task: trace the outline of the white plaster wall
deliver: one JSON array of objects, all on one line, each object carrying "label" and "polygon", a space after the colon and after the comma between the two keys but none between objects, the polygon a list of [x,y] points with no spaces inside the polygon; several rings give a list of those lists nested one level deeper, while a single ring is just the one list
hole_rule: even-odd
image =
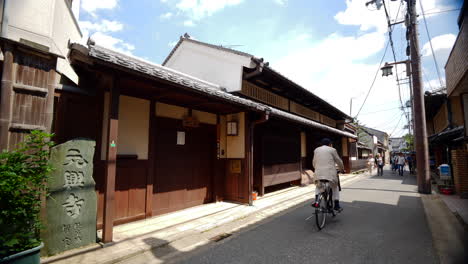
[{"label": "white plaster wall", "polygon": [[224,88],[226,88],[228,92],[240,91],[242,87],[242,76],[243,66],[250,67],[254,67],[254,66],[249,57],[243,56],[198,44],[187,41],[183,41],[175,52],[165,66],[207,81],[217,84]]},{"label": "white plaster wall", "polygon": [[349,156],[348,149],[348,138],[346,137],[342,137],[342,156]]},{"label": "white plaster wall", "polygon": [[192,115],[198,119],[200,123],[215,125],[217,124],[217,118],[216,114],[195,110],[193,110],[192,113]]},{"label": "white plaster wall", "polygon": [[177,119],[183,119],[183,117],[188,115],[188,109],[183,107],[167,104],[157,102],[156,105],[156,114],[157,116],[170,118]]},{"label": "white plaster wall", "polygon": [[117,154],[129,154],[138,155],[138,160],[144,160],[148,159],[149,135],[150,101],[133,97],[125,96],[120,96],[119,109],[118,139],[117,146]]},{"label": "white plaster wall", "polygon": [[[149,129],[149,110],[150,102],[147,100],[125,96],[120,96],[119,109],[118,139],[117,146],[117,154],[134,154],[138,155],[138,159],[148,159]],[[107,133],[109,109],[109,94],[107,91],[104,95],[103,127],[101,151],[101,160],[105,160],[107,155],[107,147],[109,143],[107,140]]]},{"label": "white plaster wall", "polygon": [[307,155],[306,134],[305,132],[301,132],[300,134],[301,140],[301,157],[306,157]]},{"label": "white plaster wall", "polygon": [[246,130],[245,121],[245,115],[242,111],[242,113],[227,115],[226,118],[227,121],[231,121],[238,120],[239,132],[237,136],[226,136],[226,158],[245,158],[245,128]]},{"label": "white plaster wall", "polygon": [[[8,18],[8,26],[6,32],[2,32],[7,38],[18,42],[22,39],[28,40],[48,47],[50,52],[67,57],[68,51],[68,42],[77,42],[81,41],[82,36],[75,18],[72,11],[63,0],[2,0],[3,4],[7,1],[5,12]],[[71,67],[66,59],[58,59],[57,71],[76,83],[78,83],[78,77]]]}]

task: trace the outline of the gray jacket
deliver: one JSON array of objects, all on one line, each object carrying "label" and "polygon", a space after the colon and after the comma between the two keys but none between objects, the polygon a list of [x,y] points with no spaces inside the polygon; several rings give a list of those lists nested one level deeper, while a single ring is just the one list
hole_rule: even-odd
[{"label": "gray jacket", "polygon": [[344,170],[344,166],[342,161],[337,152],[334,148],[327,146],[322,146],[315,149],[314,153],[313,164],[315,171],[314,175],[316,180],[322,179],[332,181],[336,183],[338,182],[337,175],[336,164],[340,170]]}]

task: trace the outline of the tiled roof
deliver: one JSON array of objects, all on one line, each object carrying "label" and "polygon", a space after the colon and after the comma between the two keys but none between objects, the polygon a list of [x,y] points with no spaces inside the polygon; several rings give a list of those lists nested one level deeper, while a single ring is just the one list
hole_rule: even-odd
[{"label": "tiled roof", "polygon": [[[105,62],[110,63],[151,76],[190,88],[200,93],[214,97],[261,112],[268,112],[275,116],[326,131],[348,137],[355,138],[357,137],[350,133],[324,125],[308,119],[244,98],[222,91],[222,87],[218,85],[208,82],[199,79],[163,66],[146,61],[140,58],[124,54],[96,45],[88,45],[88,56],[101,60]],[[72,47],[79,51],[83,51],[86,48],[78,44],[74,44]]]}]

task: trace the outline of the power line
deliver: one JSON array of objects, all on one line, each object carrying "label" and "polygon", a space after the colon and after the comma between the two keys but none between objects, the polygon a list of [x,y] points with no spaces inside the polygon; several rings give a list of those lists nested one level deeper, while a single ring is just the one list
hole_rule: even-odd
[{"label": "power line", "polygon": [[355,116],[354,119],[356,119],[361,111],[366,102],[371,91],[375,83],[377,77],[382,65],[382,63],[385,58],[386,53],[389,46],[390,42],[388,41],[378,67],[373,80],[364,100],[358,112]]},{"label": "power line", "polygon": [[439,11],[429,12],[425,14],[427,15],[442,13],[449,12],[458,11],[462,9],[460,8],[456,9],[454,9],[446,10]]},{"label": "power line", "polygon": [[[390,45],[391,47],[394,61],[397,62],[397,60],[393,41],[392,34],[393,31],[390,19],[385,2],[386,1],[382,1],[383,3],[385,13],[387,21],[389,32],[388,31]],[[407,119],[408,120],[410,119],[409,118],[406,113],[402,99],[400,82],[398,74],[398,68],[396,63],[395,65],[395,77],[396,75],[398,89],[400,102],[402,109]],[[397,13],[396,14],[395,22],[398,17],[400,11],[401,5],[400,3]]]},{"label": "power line", "polygon": [[430,82],[425,74],[424,70],[423,69],[421,70],[424,78],[428,84],[429,87],[431,91],[434,91],[434,89],[430,83]]},{"label": "power line", "polygon": [[431,50],[433,59],[435,64],[437,73],[441,87],[443,87],[443,85],[441,77],[439,68],[435,55],[432,43],[432,41],[428,28],[426,18],[423,7],[422,2],[423,1],[419,1],[423,17],[425,27],[426,31],[428,37]]},{"label": "power line", "polygon": [[395,107],[393,108],[387,109],[374,111],[372,112],[365,112],[360,115],[363,115],[372,114],[382,112],[390,111],[393,110],[402,108],[400,107]]},{"label": "power line", "polygon": [[404,115],[401,115],[399,120],[398,121],[397,125],[395,127],[389,135],[390,138],[398,127],[398,125],[399,125],[401,120],[403,116]]}]

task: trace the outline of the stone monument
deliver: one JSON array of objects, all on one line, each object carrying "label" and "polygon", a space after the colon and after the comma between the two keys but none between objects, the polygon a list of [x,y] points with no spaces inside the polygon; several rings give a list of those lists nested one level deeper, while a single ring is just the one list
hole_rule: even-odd
[{"label": "stone monument", "polygon": [[45,232],[43,238],[45,246],[43,250],[44,255],[53,255],[68,250],[84,246],[96,242],[96,225],[97,199],[95,189],[95,182],[93,178],[93,159],[95,147],[95,141],[84,139],[77,139],[55,146],[51,150],[50,162],[54,168],[50,176],[48,185],[50,194],[47,199],[46,204],[46,215]]}]

